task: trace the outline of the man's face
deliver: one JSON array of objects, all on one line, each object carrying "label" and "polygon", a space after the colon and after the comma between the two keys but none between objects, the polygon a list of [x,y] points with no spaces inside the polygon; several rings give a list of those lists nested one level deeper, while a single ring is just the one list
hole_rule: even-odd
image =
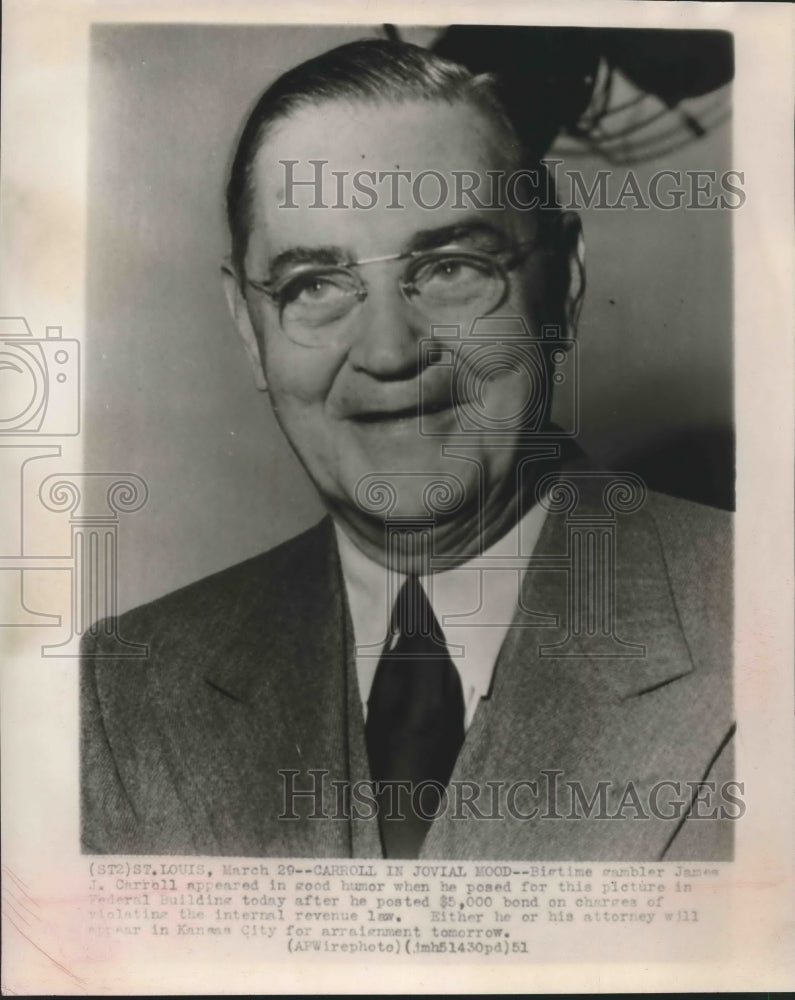
[{"label": "man's face", "polygon": [[[272,402],[281,427],[332,513],[364,548],[377,552],[383,543],[383,512],[374,516],[367,488],[374,473],[394,490],[397,500],[392,516],[426,516],[424,498],[429,483],[455,477],[465,495],[463,505],[437,531],[436,548],[454,551],[470,540],[483,507],[502,505],[515,491],[516,447],[493,447],[493,438],[470,420],[463,438],[460,419],[470,404],[497,420],[521,412],[529,389],[523,365],[496,365],[493,377],[477,381],[481,395],[471,404],[452,391],[451,366],[420,352],[420,342],[431,335],[433,321],[400,291],[399,281],[406,271],[406,260],[390,260],[354,268],[366,286],[366,297],[355,300],[348,313],[307,331],[281,317],[277,305],[249,285],[245,290],[247,314],[237,321],[256,338]],[[463,250],[497,250],[532,241],[537,223],[531,212],[454,207],[454,172],[505,169],[494,128],[471,106],[428,102],[371,105],[330,102],[301,110],[275,127],[254,161],[255,195],[245,265],[246,277],[257,282],[285,277],[309,264],[363,260],[453,244]],[[372,208],[352,208],[352,176],[362,171],[409,171],[412,179],[425,170],[443,174],[451,194],[438,209],[428,209],[412,197],[411,182],[400,181],[397,209],[386,181],[375,185],[378,197]],[[543,289],[541,254],[531,254],[510,272],[505,297],[496,312],[501,316],[521,316],[537,334]],[[314,177],[313,160],[326,160],[321,209],[311,186],[295,186],[285,193],[285,161],[290,160],[295,181]],[[439,185],[431,179],[419,198],[427,205],[438,198]],[[323,286],[308,286],[299,293],[308,300],[326,294]],[[464,337],[473,318],[462,306],[461,324]],[[339,198],[334,172],[342,172],[345,193]],[[444,453],[444,445],[463,444],[454,456]]]}]

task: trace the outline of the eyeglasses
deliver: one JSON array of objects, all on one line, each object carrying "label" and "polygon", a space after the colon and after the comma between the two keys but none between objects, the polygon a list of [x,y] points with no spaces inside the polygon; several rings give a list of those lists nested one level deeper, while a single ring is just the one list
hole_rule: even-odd
[{"label": "eyeglasses", "polygon": [[267,297],[278,311],[279,319],[284,334],[297,344],[314,347],[331,346],[339,341],[341,322],[356,306],[367,298],[369,289],[355,268],[377,263],[406,260],[407,265],[398,280],[398,286],[404,299],[427,318],[439,324],[460,323],[472,318],[490,313],[503,302],[509,286],[509,272],[530,254],[541,250],[537,243],[529,242],[494,251],[476,251],[447,247],[368,258],[337,265],[301,264],[274,282],[247,279],[246,284]]}]

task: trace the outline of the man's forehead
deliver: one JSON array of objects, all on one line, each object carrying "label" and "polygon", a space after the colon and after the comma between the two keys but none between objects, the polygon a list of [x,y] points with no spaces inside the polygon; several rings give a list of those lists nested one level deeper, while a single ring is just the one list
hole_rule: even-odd
[{"label": "man's forehead", "polygon": [[505,232],[516,228],[512,213],[497,209],[480,212],[470,203],[456,203],[461,186],[476,184],[482,198],[488,196],[484,186],[504,160],[499,145],[500,133],[480,110],[462,102],[452,104],[432,101],[362,103],[336,101],[303,108],[278,124],[264,142],[255,161],[250,250],[256,255],[258,268],[286,249],[328,245],[343,247],[361,257],[392,252],[408,247],[419,233],[467,223],[475,216],[484,216],[490,225]]},{"label": "man's forehead", "polygon": [[286,160],[296,160],[308,166],[311,160],[326,160],[326,171],[341,170],[351,173],[368,170],[438,171],[450,177],[455,170],[484,172],[503,166],[499,129],[477,108],[465,102],[448,103],[440,100],[367,102],[335,100],[299,109],[274,126],[256,157],[254,168],[257,187],[276,195],[283,179],[283,171],[273,169]]}]

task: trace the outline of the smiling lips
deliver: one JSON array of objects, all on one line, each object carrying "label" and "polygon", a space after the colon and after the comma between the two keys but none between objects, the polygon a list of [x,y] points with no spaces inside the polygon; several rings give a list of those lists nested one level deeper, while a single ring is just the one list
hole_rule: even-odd
[{"label": "smiling lips", "polygon": [[450,410],[456,406],[460,406],[465,401],[457,399],[452,399],[448,397],[431,402],[423,401],[422,405],[417,403],[404,407],[393,409],[373,410],[363,411],[352,415],[351,419],[361,423],[380,423],[405,420],[422,416],[428,416]]}]

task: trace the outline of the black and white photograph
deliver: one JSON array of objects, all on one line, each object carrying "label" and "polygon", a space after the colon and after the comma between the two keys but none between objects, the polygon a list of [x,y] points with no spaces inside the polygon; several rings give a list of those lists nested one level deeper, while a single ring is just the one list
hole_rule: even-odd
[{"label": "black and white photograph", "polygon": [[14,942],[3,961],[3,990],[82,994],[492,989],[543,991],[672,988],[777,988],[793,971],[784,928],[792,915],[792,337],[792,15],[767,5],[659,4],[496,4],[492,12],[353,4],[346,10],[239,5],[44,3],[33,13],[14,0],[4,47],[3,277],[0,344],[4,753],[4,919]]},{"label": "black and white photograph", "polygon": [[[415,38],[391,24],[370,29],[111,27],[92,34],[88,322],[96,347],[88,362],[88,452],[121,451],[149,484],[149,518],[139,517],[138,559],[119,561],[119,591],[155,599],[86,629],[83,666],[82,845],[87,853],[498,859],[730,860],[733,822],[741,812],[732,766],[732,559],[733,455],[731,218],[746,196],[730,155],[733,40],[726,32],[453,25]],[[304,478],[325,515],[313,525]],[[227,232],[212,226],[223,194]],[[160,596],[169,574],[189,582]],[[253,557],[222,565],[236,549]]]}]

